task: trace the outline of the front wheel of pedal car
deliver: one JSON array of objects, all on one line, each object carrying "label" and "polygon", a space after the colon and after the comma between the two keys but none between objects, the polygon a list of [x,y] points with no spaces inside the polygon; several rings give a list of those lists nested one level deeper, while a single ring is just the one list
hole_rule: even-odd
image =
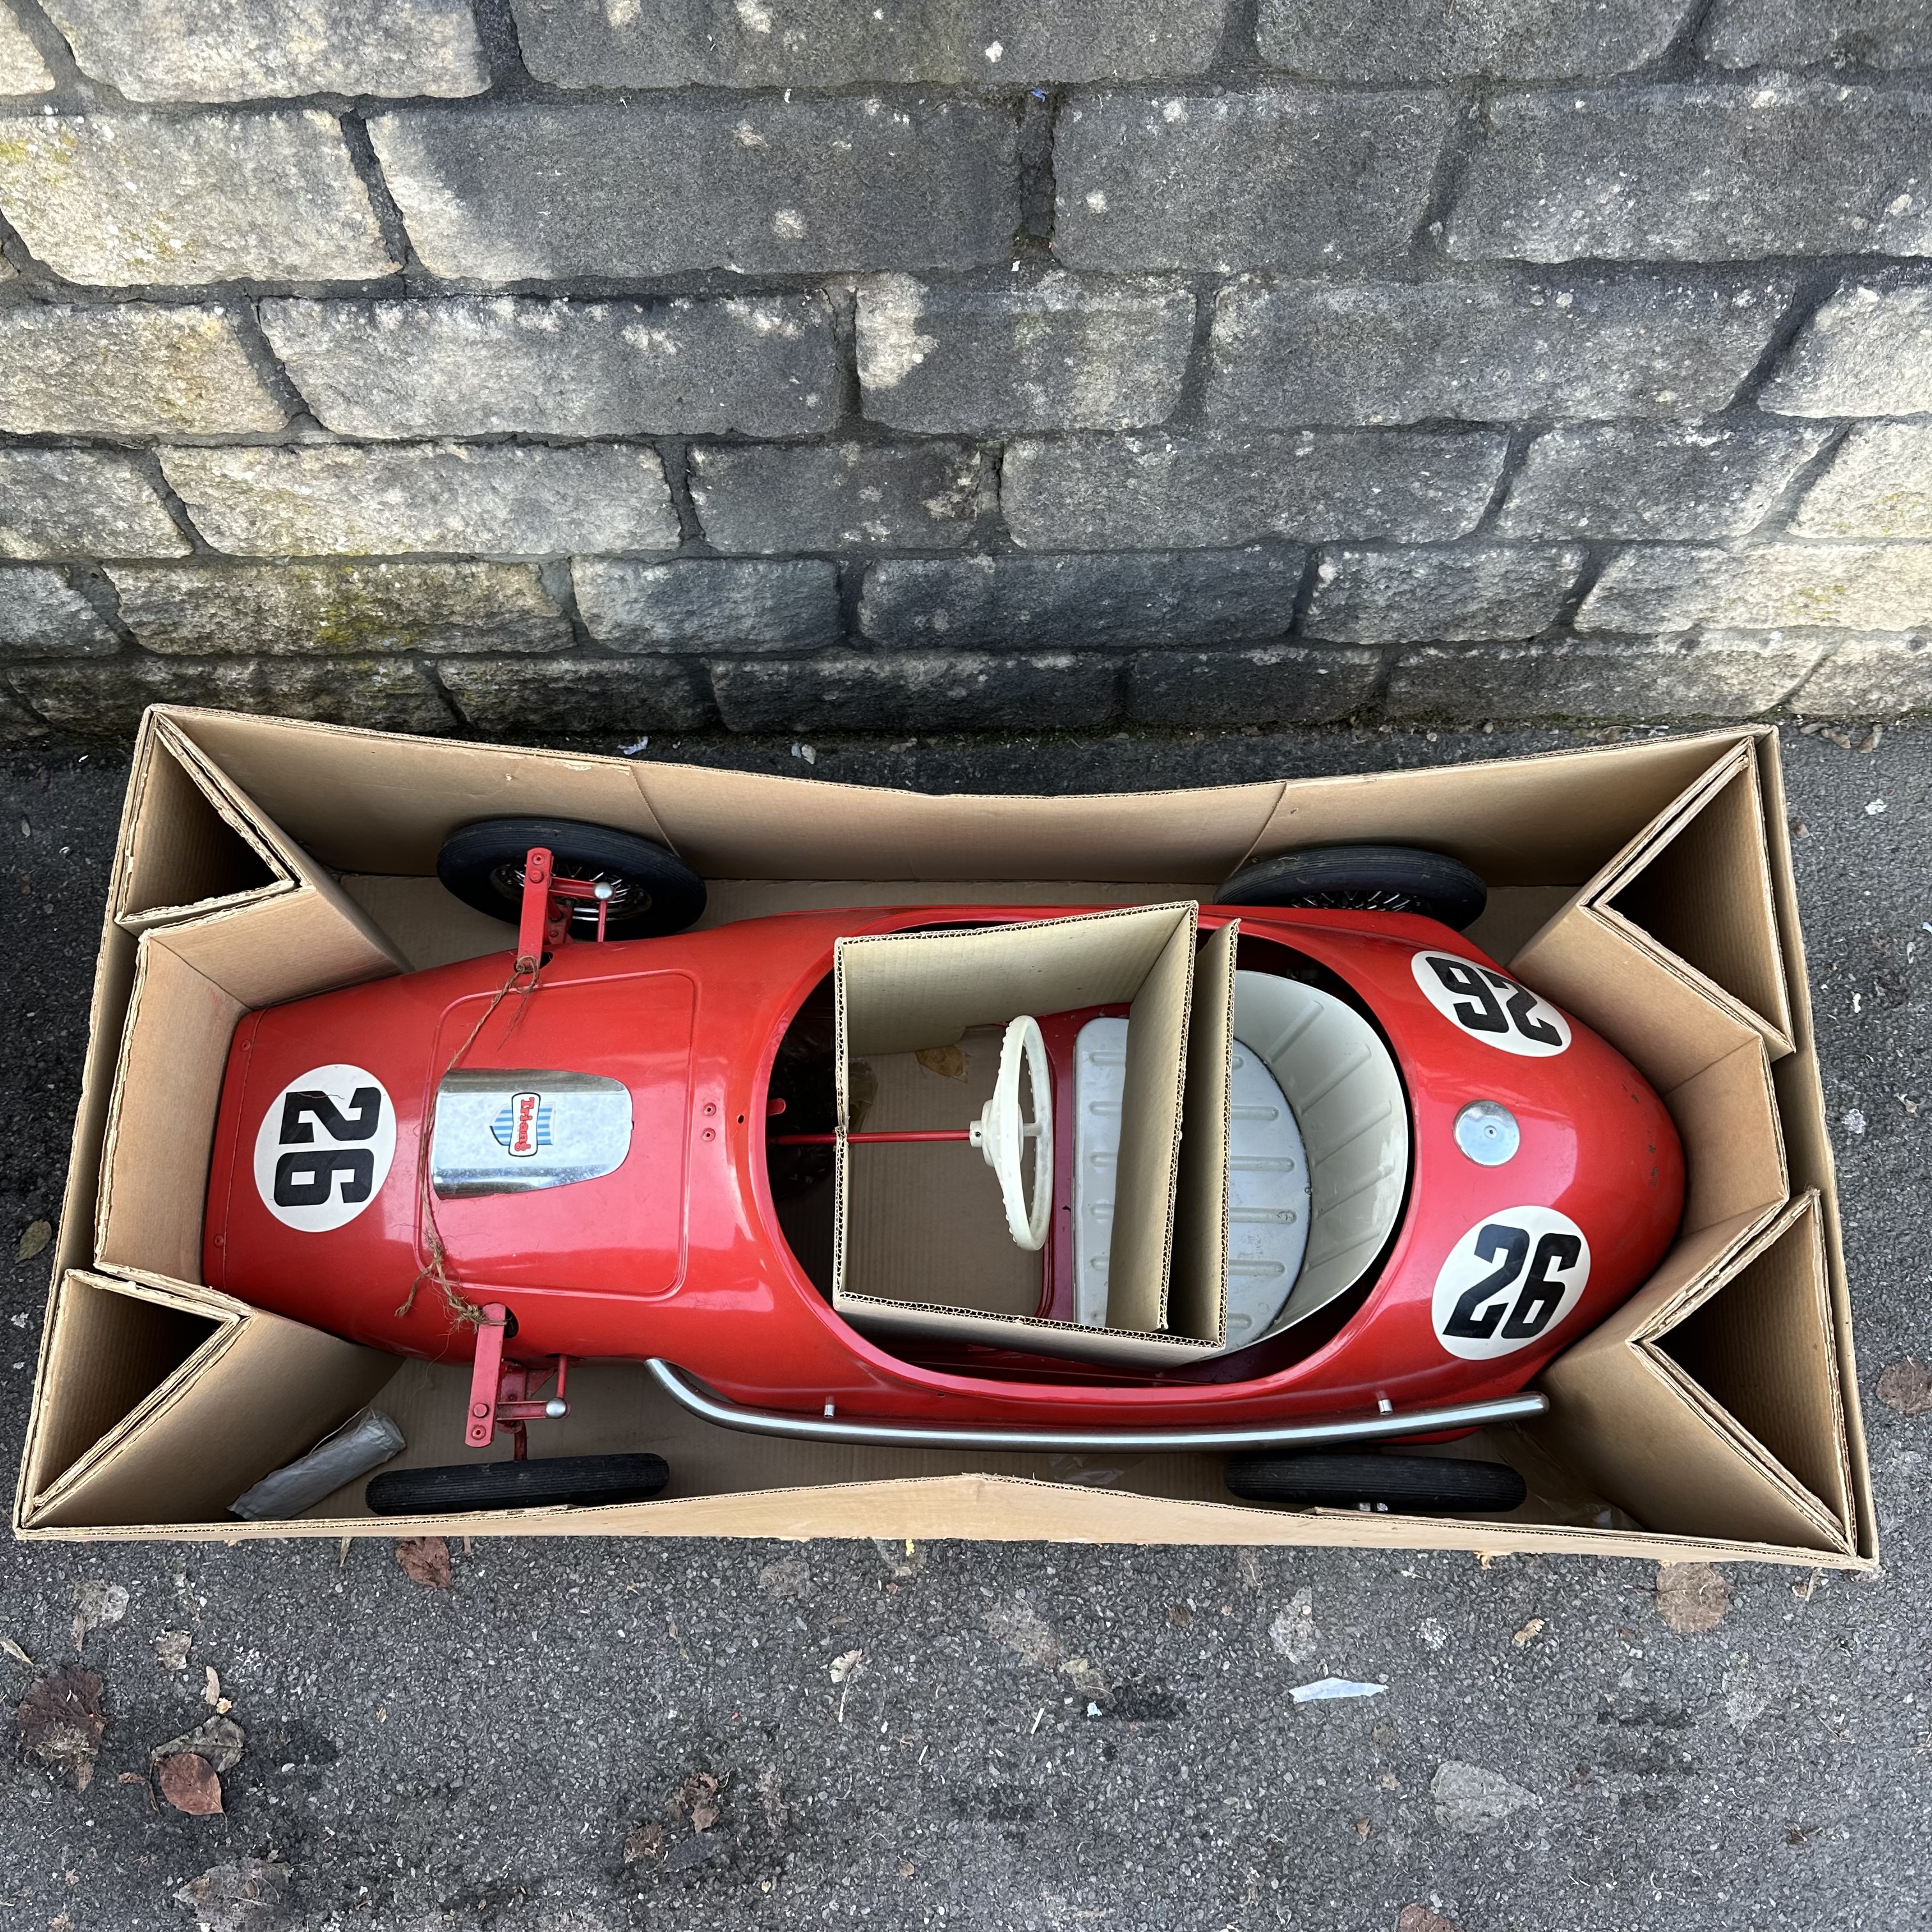
[{"label": "front wheel of pedal car", "polygon": [[1366,844],[1311,848],[1265,859],[1242,868],[1223,884],[1216,895],[1216,904],[1289,908],[1382,910],[1420,914],[1460,932],[1474,922],[1486,907],[1487,887],[1480,876],[1464,863],[1444,854],[1400,846]]},{"label": "front wheel of pedal car", "polygon": [[1396,1510],[1422,1514],[1504,1514],[1521,1505],[1528,1493],[1522,1476],[1507,1464],[1449,1457],[1258,1451],[1230,1457],[1224,1478],[1228,1490],[1244,1501],[1280,1505]]},{"label": "front wheel of pedal car", "polygon": [[369,1508],[380,1515],[434,1514],[486,1509],[609,1504],[645,1501],[657,1495],[668,1481],[668,1467],[662,1458],[650,1453],[531,1459],[386,1472],[371,1478],[364,1495]]},{"label": "front wheel of pedal car", "polygon": [[[632,832],[566,819],[531,817],[486,819],[460,827],[445,839],[437,858],[437,876],[454,896],[476,909],[512,924],[520,916],[525,863],[529,850],[539,846],[552,852],[556,876],[611,888],[605,904],[605,938],[618,940],[666,935],[686,930],[703,916],[707,898],[704,880],[689,865],[662,846]],[[593,938],[597,931],[598,905],[580,900],[572,904],[571,932],[575,939]]]}]

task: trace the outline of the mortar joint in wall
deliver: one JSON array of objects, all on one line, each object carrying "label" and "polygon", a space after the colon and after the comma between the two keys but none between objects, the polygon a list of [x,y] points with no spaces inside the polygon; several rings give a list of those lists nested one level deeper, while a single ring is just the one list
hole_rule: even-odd
[{"label": "mortar joint in wall", "polygon": [[1510,424],[1504,458],[1492,490],[1475,525],[1466,535],[1469,539],[1478,539],[1493,535],[1496,524],[1526,460],[1530,447],[1541,432],[1541,425],[1535,423]]},{"label": "mortar joint in wall", "polygon": [[[351,164],[364,188],[383,242],[406,285],[428,273],[416,254],[400,211],[383,176],[364,114],[358,110],[343,113],[338,120]],[[392,287],[390,278],[379,278],[379,286],[386,280]]]},{"label": "mortar joint in wall", "polygon": [[1162,426],[1174,429],[1199,429],[1205,425],[1208,392],[1212,371],[1212,335],[1218,294],[1222,278],[1209,273],[1189,278],[1195,305],[1190,346],[1174,404]]},{"label": "mortar joint in wall", "polygon": [[1700,44],[1707,24],[1718,0],[1693,0],[1661,53],[1630,77],[1646,80],[1685,79],[1697,76],[1707,65]]},{"label": "mortar joint in wall", "polygon": [[1547,637],[1557,633],[1566,638],[1574,636],[1575,620],[1585,601],[1594,590],[1611,560],[1618,554],[1620,546],[1609,541],[1588,541],[1583,543],[1584,559],[1581,567],[1542,635]]},{"label": "mortar joint in wall", "polygon": [[1459,82],[1449,93],[1452,113],[1432,174],[1429,191],[1411,236],[1408,253],[1412,260],[1432,267],[1448,262],[1447,229],[1480,136],[1486,130],[1490,96],[1488,88],[1478,80]]},{"label": "mortar joint in wall", "polygon": [[1846,421],[1835,425],[1811,458],[1795,470],[1766,512],[1745,536],[1746,543],[1786,534],[1803,500],[1814,484],[1831,466],[1856,424]]},{"label": "mortar joint in wall", "polygon": [[1817,267],[1801,274],[1791,296],[1772,329],[1760,352],[1725,406],[1736,410],[1754,406],[1786,358],[1798,337],[1844,279],[1834,270]]},{"label": "mortar joint in wall", "polygon": [[681,550],[698,554],[712,554],[710,546],[706,542],[691,490],[689,464],[690,441],[682,438],[657,439],[655,445],[662,465],[673,507],[679,522]]},{"label": "mortar joint in wall", "polygon": [[1016,267],[1024,259],[1051,259],[1057,204],[1057,182],[1054,170],[1054,142],[1063,90],[1036,86],[1021,98],[1017,136],[1018,178],[1016,187],[1021,218],[1014,238]]},{"label": "mortar joint in wall", "polygon": [[1222,37],[1209,70],[1210,74],[1243,73],[1261,67],[1258,44],[1260,0],[1231,0],[1224,19]]}]

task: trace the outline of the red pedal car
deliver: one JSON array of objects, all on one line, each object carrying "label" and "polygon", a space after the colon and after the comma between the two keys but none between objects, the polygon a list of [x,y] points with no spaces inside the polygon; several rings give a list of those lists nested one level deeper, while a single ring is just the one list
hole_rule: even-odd
[{"label": "red pedal car", "polygon": [[940,1126],[869,1135],[848,1118],[847,1141],[957,1139],[935,1159],[971,1168],[1016,1247],[1038,1256],[1038,1324],[1008,1344],[878,1330],[835,1308],[823,1212],[839,1138],[830,996],[836,942],[858,935],[1062,919],[1094,909],[946,905],[794,913],[688,932],[705,907],[704,882],[668,852],[631,835],[563,820],[488,820],[452,835],[438,870],[458,896],[519,926],[515,950],[290,1003],[245,1018],[232,1042],[216,1136],[204,1241],[207,1281],[254,1304],[386,1351],[474,1364],[468,1447],[512,1436],[514,1458],[375,1477],[370,1504],[390,1510],[637,1498],[663,1485],[653,1456],[524,1460],[526,1424],[567,1412],[568,1364],[586,1357],[641,1359],[669,1397],[718,1425],[778,1436],[959,1448],[1227,1452],[1230,1488],[1257,1501],[1497,1511],[1521,1502],[1522,1480],[1503,1464],[1380,1454],[1379,1443],[1435,1440],[1542,1411],[1527,1382],[1648,1278],[1677,1231],[1684,1195],[1680,1142],[1661,1101],[1615,1048],[1509,976],[1460,934],[1483,909],[1482,881],[1453,859],[1400,848],[1330,848],[1285,855],[1238,873],[1198,916],[1204,935],[1236,919],[1226,1331],[1175,1364],[1082,1357],[1083,1336],[1106,1329],[1105,1232],[1120,1124],[1124,1008],[1012,1016],[986,1106]]}]

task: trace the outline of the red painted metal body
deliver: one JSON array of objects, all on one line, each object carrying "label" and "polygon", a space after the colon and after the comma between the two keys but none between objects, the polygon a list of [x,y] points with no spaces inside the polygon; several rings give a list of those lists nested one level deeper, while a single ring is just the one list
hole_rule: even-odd
[{"label": "red painted metal body", "polygon": [[[1652,1271],[1678,1226],[1684,1186],[1680,1144],[1662,1102],[1618,1052],[1574,1021],[1566,1048],[1539,1058],[1502,1049],[1456,1024],[1419,984],[1419,952],[1492,964],[1459,934],[1412,914],[1203,908],[1204,929],[1238,916],[1244,946],[1274,939],[1341,978],[1376,1018],[1400,1067],[1411,1113],[1411,1187],[1398,1231],[1367,1298],[1312,1345],[1300,1331],[1192,1370],[1146,1375],[964,1348],[912,1361],[845,1323],[802,1270],[781,1232],[765,1166],[772,1063],[790,1021],[830,970],[837,937],[945,922],[992,923],[1094,909],[954,906],[797,913],[670,938],[560,949],[533,992],[499,995],[513,968],[508,952],[332,993],[248,1016],[235,1034],[217,1128],[204,1245],[208,1282],[258,1305],[376,1347],[435,1360],[469,1360],[476,1333],[422,1276],[427,1266],[424,1136],[440,1078],[470,1037],[465,1068],[568,1069],[622,1081],[634,1118],[628,1154],[614,1172],[545,1191],[434,1202],[451,1276],[470,1302],[503,1304],[517,1318],[506,1366],[567,1357],[666,1358],[740,1402],[785,1411],[986,1424],[1124,1427],[1279,1420],[1394,1404],[1401,1409],[1510,1394],[1628,1296]],[[1558,1210],[1588,1237],[1591,1264],[1581,1300],[1529,1343],[1490,1360],[1451,1354],[1438,1334],[1437,1282],[1448,1257],[1488,1217],[1522,1206]],[[269,1211],[260,1174],[271,1115],[292,1084],[322,1066],[365,1070],[394,1104],[394,1154],[351,1219],[307,1232]],[[1502,1102],[1521,1124],[1521,1151],[1502,1166],[1478,1166],[1453,1138],[1457,1113],[1477,1098]]]}]

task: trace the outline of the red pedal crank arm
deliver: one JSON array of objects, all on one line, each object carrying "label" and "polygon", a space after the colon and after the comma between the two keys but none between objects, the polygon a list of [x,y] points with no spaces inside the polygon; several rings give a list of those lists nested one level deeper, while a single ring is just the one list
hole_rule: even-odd
[{"label": "red pedal crank arm", "polygon": [[504,1342],[509,1316],[505,1305],[494,1303],[484,1305],[477,1334],[466,1430],[466,1445],[473,1448],[488,1448],[493,1441],[496,1429]]},{"label": "red pedal crank arm", "polygon": [[530,848],[526,856],[520,920],[516,965],[519,972],[534,972],[538,968],[546,946],[553,871],[553,855],[548,848]]}]

